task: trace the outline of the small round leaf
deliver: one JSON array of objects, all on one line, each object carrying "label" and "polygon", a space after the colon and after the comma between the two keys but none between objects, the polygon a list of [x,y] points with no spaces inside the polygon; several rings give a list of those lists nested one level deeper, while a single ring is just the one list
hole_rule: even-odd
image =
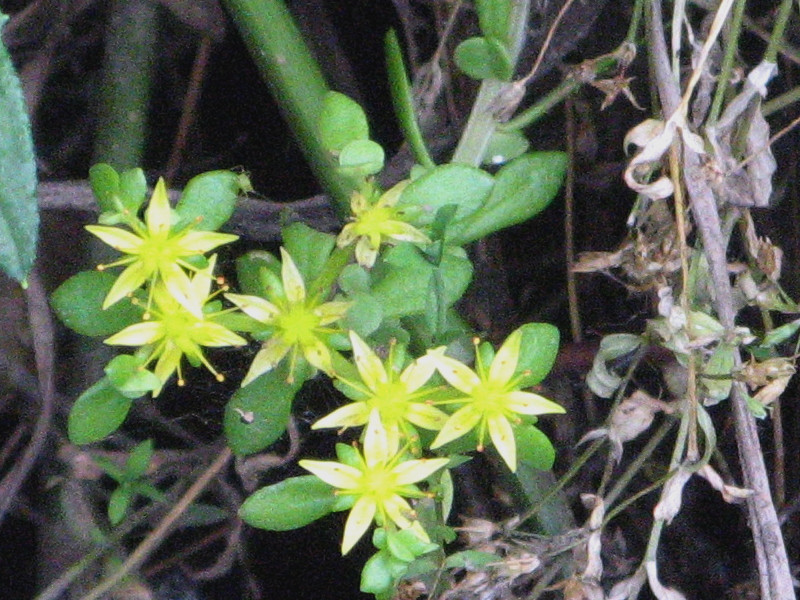
[{"label": "small round leaf", "polygon": [[324,99],[319,124],[319,132],[322,145],[330,152],[337,154],[341,152],[346,145],[355,140],[367,140],[369,136],[369,128],[366,115],[360,105],[345,95],[337,92],[329,92]]},{"label": "small round leaf", "polygon": [[94,385],[87,390],[78,398],[70,411],[68,419],[68,434],[71,442],[78,445],[99,441],[117,430],[125,419],[131,407],[132,400],[123,395],[112,386],[108,379],[104,377]]},{"label": "small round leaf", "polygon": [[385,154],[383,148],[378,144],[370,140],[354,140],[342,148],[339,158],[339,170],[348,175],[363,177],[377,173],[381,171],[384,164]]}]

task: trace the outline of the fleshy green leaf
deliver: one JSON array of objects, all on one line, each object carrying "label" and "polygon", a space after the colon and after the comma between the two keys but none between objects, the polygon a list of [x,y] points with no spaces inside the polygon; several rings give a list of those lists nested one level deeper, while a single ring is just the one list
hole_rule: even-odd
[{"label": "fleshy green leaf", "polygon": [[266,290],[265,286],[267,273],[276,282],[280,282],[281,272],[281,261],[271,253],[259,250],[248,252],[237,259],[236,265],[238,288],[237,293],[253,295],[264,297]]},{"label": "fleshy green leaf", "polygon": [[360,105],[345,95],[337,92],[328,92],[324,97],[322,110],[319,123],[319,134],[323,147],[334,154],[340,153],[345,146],[354,140],[367,140],[369,136],[369,128],[366,115]]},{"label": "fleshy green leaf", "polygon": [[477,211],[487,200],[494,184],[494,180],[491,175],[480,169],[462,164],[447,164],[436,167],[413,181],[403,191],[397,206],[409,211],[414,210],[413,221],[419,225],[429,224],[433,222],[439,209],[445,206],[454,205],[459,207],[454,219],[464,219]]},{"label": "fleshy green leaf", "polygon": [[406,570],[406,563],[394,557],[386,551],[381,550],[367,560],[362,571],[360,590],[366,593],[380,594],[389,590],[393,587],[395,579],[401,576]]},{"label": "fleshy green leaf", "polygon": [[85,271],[75,275],[63,283],[51,296],[51,305],[58,316],[66,325],[78,333],[89,336],[103,336],[115,333],[141,320],[142,310],[128,301],[119,302],[103,311],[102,304],[108,292],[116,279],[115,275],[106,271]]},{"label": "fleshy green leaf", "polygon": [[507,50],[502,42],[492,37],[472,37],[460,43],[455,50],[454,59],[458,67],[467,75],[477,80],[490,79],[495,79],[503,81],[509,81],[513,74],[513,65]]},{"label": "fleshy green leaf", "polygon": [[559,152],[536,152],[522,155],[501,168],[495,176],[495,185],[489,198],[482,208],[465,220],[456,222],[451,228],[450,241],[460,245],[473,241],[499,230],[528,220],[543,210],[556,195],[562,183],[566,167],[566,154]]},{"label": "fleshy green leaf", "polygon": [[759,346],[766,347],[774,346],[786,341],[795,335],[800,327],[800,319],[796,319],[767,332]]},{"label": "fleshy green leaf", "polygon": [[159,389],[163,384],[154,373],[144,368],[142,360],[132,355],[123,354],[115,357],[106,365],[104,372],[113,386],[125,396],[134,399],[140,397],[149,392]]},{"label": "fleshy green leaf", "polygon": [[516,370],[517,374],[523,374],[520,387],[527,387],[538,384],[545,378],[552,368],[558,354],[560,335],[558,329],[552,325],[545,323],[530,323],[522,326],[522,339],[520,345],[520,354]]},{"label": "fleshy green leaf", "polygon": [[384,164],[385,154],[383,148],[378,144],[370,140],[354,140],[343,147],[339,156],[339,170],[344,174],[360,178],[375,174],[381,171]]},{"label": "fleshy green leaf", "polygon": [[226,170],[219,170],[201,174],[191,179],[187,184],[176,207],[182,223],[196,222],[196,229],[211,231],[217,230],[229,220],[234,211],[239,194],[242,189],[242,174]]},{"label": "fleshy green leaf", "polygon": [[488,37],[492,37],[498,40],[507,41],[509,30],[511,10],[512,9],[511,0],[476,0],[475,4],[478,15],[480,28],[483,35]]},{"label": "fleshy green leaf", "polygon": [[118,193],[122,206],[132,214],[136,214],[146,199],[147,195],[147,182],[142,168],[135,168],[123,172],[119,177],[119,188]]},{"label": "fleshy green leaf", "polygon": [[732,374],[735,364],[735,346],[721,342],[715,349],[703,368],[702,385],[706,392],[704,405],[713,405],[727,398],[730,394],[733,381]]},{"label": "fleshy green leaf", "polygon": [[98,163],[89,168],[89,178],[91,187],[95,197],[102,212],[118,212],[119,208],[116,204],[115,200],[118,196],[120,183],[120,178],[118,173],[111,165],[104,163]]},{"label": "fleshy green leaf", "polygon": [[290,478],[259,490],[246,499],[239,510],[240,517],[251,526],[266,530],[283,531],[295,529],[306,525],[330,513],[336,500],[333,488],[313,475]]},{"label": "fleshy green leaf", "polygon": [[605,337],[601,340],[600,347],[594,359],[592,369],[587,376],[587,384],[595,395],[605,398],[610,398],[622,382],[622,377],[608,369],[608,363],[633,352],[639,348],[643,342],[641,336],[630,334],[613,334]]},{"label": "fleshy green leaf", "polygon": [[112,525],[117,525],[122,521],[129,508],[133,495],[129,485],[122,484],[111,493],[107,510],[109,521]]},{"label": "fleshy green leaf", "polygon": [[472,274],[472,265],[462,248],[447,247],[443,255],[441,265],[437,267],[426,260],[424,256],[411,244],[400,244],[386,251],[383,265],[375,269],[377,282],[373,285],[372,294],[381,305],[386,317],[408,315],[422,312],[426,309],[429,297],[431,278],[435,269],[441,269],[441,278],[444,286],[443,295],[445,303],[449,306],[461,297],[469,284]]},{"label": "fleshy green leaf", "polygon": [[104,377],[81,395],[71,408],[68,419],[68,434],[71,442],[78,445],[99,441],[117,430],[126,418],[132,404],[132,400],[123,395],[113,387],[108,379]]},{"label": "fleshy green leaf", "polygon": [[465,550],[451,555],[447,559],[445,563],[445,568],[461,568],[474,569],[486,566],[493,563],[497,563],[500,559],[497,555],[491,553],[472,550]]},{"label": "fleshy green leaf", "polygon": [[[35,258],[39,219],[36,195],[36,167],[30,125],[19,80],[4,44],[0,41],[0,118],[2,122],[0,129],[0,214],[0,268],[19,283],[25,280]],[[9,18],[0,11],[0,28]]]},{"label": "fleshy green leaf", "polygon": [[517,453],[518,461],[527,465],[532,468],[543,471],[547,471],[551,469],[555,460],[555,450],[549,438],[540,430],[534,426],[529,424],[522,424],[514,428],[514,432],[517,445]]},{"label": "fleshy green leaf", "polygon": [[300,222],[295,222],[282,230],[283,246],[291,256],[307,285],[314,281],[322,271],[336,242],[336,237],[330,234],[318,231]]},{"label": "fleshy green leaf", "polygon": [[126,462],[126,476],[132,479],[137,479],[145,475],[150,465],[154,450],[152,438],[138,444],[131,452]]},{"label": "fleshy green leaf", "polygon": [[499,131],[495,131],[490,139],[485,155],[484,164],[496,166],[502,165],[514,159],[528,151],[530,144],[525,135],[518,131],[511,131],[505,132]]},{"label": "fleshy green leaf", "polygon": [[292,401],[303,380],[295,381],[294,385],[286,383],[286,370],[281,368],[267,372],[236,392],[226,406],[224,421],[224,429],[229,445],[235,454],[242,455],[251,454],[262,450],[276,441],[285,431],[290,414]]}]

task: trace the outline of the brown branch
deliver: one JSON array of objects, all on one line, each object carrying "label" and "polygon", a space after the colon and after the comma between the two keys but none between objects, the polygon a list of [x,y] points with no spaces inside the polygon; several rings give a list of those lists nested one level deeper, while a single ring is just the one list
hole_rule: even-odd
[{"label": "brown branch", "polygon": [[27,478],[46,442],[52,418],[54,401],[54,331],[45,290],[35,268],[29,276],[29,285],[26,291],[29,324],[32,335],[38,382],[38,399],[41,404],[38,416],[27,447],[13,468],[0,482],[0,523],[2,523],[23,483]]},{"label": "brown branch", "polygon": [[[327,196],[319,195],[310,198],[286,203],[253,199],[244,197],[239,199],[234,214],[223,230],[254,241],[267,242],[280,242],[280,228],[284,221],[300,220],[319,230],[334,231],[339,227],[340,223]],[[99,210],[90,187],[87,182],[73,181],[71,182],[48,182],[40,184],[38,190],[39,205],[42,210],[71,211],[95,213]],[[171,200],[176,200],[180,192],[171,190],[170,194]]]}]

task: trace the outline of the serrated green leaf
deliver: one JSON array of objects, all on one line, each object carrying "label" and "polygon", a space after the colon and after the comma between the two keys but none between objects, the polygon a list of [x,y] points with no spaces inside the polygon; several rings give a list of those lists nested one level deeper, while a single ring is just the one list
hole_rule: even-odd
[{"label": "serrated green leaf", "polygon": [[336,92],[328,92],[324,97],[322,110],[319,123],[319,132],[321,143],[326,150],[335,154],[340,153],[345,146],[354,140],[365,140],[369,138],[369,127],[365,113],[359,104],[343,94]]},{"label": "serrated green leaf", "polygon": [[566,155],[560,152],[536,152],[522,155],[501,168],[495,176],[495,185],[488,199],[482,208],[468,218],[453,224],[450,231],[450,242],[460,245],[476,240],[499,230],[528,220],[543,210],[554,198],[561,186],[564,176],[567,162]]},{"label": "serrated green leaf", "polygon": [[104,377],[82,394],[76,401],[70,411],[68,419],[68,435],[71,442],[77,445],[87,444],[101,440],[118,429],[125,419],[132,404],[132,400],[124,396],[113,387],[108,379]]},{"label": "serrated green leaf", "polygon": [[[35,158],[29,120],[20,83],[7,50],[0,38],[0,184],[0,262],[0,266],[11,278],[23,283],[35,259],[39,220],[36,192],[37,183]],[[0,29],[9,18],[0,12]]]},{"label": "serrated green leaf", "polygon": [[118,302],[105,310],[102,309],[104,299],[117,277],[106,271],[85,271],[75,275],[63,283],[51,296],[51,306],[63,323],[78,333],[89,336],[104,336],[113,334],[141,320],[142,309],[127,301]]},{"label": "serrated green leaf", "polygon": [[347,175],[361,178],[378,173],[383,169],[385,154],[383,148],[378,144],[370,140],[354,140],[345,145],[342,149],[339,155],[339,171]]},{"label": "serrated green leaf", "polygon": [[194,221],[196,230],[216,231],[229,220],[234,211],[241,188],[241,173],[225,170],[219,170],[201,174],[191,179],[187,184],[176,207],[183,225]]},{"label": "serrated green leaf", "polygon": [[487,200],[494,184],[493,176],[480,169],[462,164],[445,164],[430,170],[410,183],[403,191],[397,205],[409,213],[414,223],[424,225],[432,223],[441,207],[455,205],[458,209],[454,219],[458,221],[468,217],[480,209]]},{"label": "serrated green leaf", "polygon": [[527,465],[532,468],[542,471],[547,471],[551,469],[554,463],[556,455],[554,447],[548,437],[540,430],[534,426],[529,424],[522,424],[513,428],[517,446],[517,451],[518,461]]},{"label": "serrated green leaf", "polygon": [[302,527],[330,513],[336,500],[334,488],[312,475],[289,478],[259,490],[246,499],[239,510],[239,516],[250,525],[257,528],[275,531],[285,531]]},{"label": "serrated green leaf", "polygon": [[454,59],[460,70],[470,77],[478,80],[493,79],[504,81],[509,81],[513,74],[513,65],[507,49],[502,42],[492,37],[472,37],[460,43],[456,48],[454,55]]},{"label": "serrated green leaf", "polygon": [[228,443],[235,454],[242,455],[251,454],[262,450],[276,441],[285,431],[291,411],[292,400],[302,384],[303,379],[299,378],[292,384],[287,383],[285,369],[280,368],[266,373],[236,392],[226,406],[224,420],[224,428]]},{"label": "serrated green leaf", "polygon": [[522,376],[519,387],[527,387],[538,384],[545,378],[552,368],[558,353],[560,337],[558,329],[552,325],[545,323],[528,323],[519,328],[522,332],[522,339],[520,345],[520,354],[517,365],[516,373]]}]

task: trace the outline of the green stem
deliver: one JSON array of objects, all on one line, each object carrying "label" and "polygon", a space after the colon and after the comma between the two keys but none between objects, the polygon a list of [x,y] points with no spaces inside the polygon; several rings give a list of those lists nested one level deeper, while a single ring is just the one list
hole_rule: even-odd
[{"label": "green stem", "polygon": [[625,41],[629,43],[636,44],[636,40],[640,24],[644,14],[644,0],[636,0],[632,13],[632,17],[626,37]]},{"label": "green stem", "polygon": [[770,39],[768,46],[763,59],[765,61],[774,63],[778,52],[783,41],[785,31],[789,18],[794,0],[782,0],[781,4]]},{"label": "green stem", "polygon": [[[460,139],[452,159],[452,163],[462,163],[476,166],[480,165],[485,155],[490,140],[499,122],[496,115],[496,104],[501,94],[512,84],[494,79],[487,79],[482,82],[465,129]],[[531,0],[518,0],[512,3],[512,9],[509,21],[509,55],[512,65],[516,65],[521,50],[526,38],[527,22]]]},{"label": "green stem", "polygon": [[741,31],[745,5],[745,0],[737,0],[733,10],[729,33],[726,37],[725,44],[725,52],[717,82],[717,86],[708,118],[706,122],[706,126],[712,126],[716,123],[722,108],[722,104],[729,86],[730,77],[738,48],[738,42]]},{"label": "green stem", "polygon": [[280,0],[224,0],[226,5],[261,74],[280,106],[283,114],[299,143],[313,171],[326,190],[333,196],[338,212],[343,215],[348,213],[352,185],[337,171],[333,159],[321,144],[317,129],[324,98],[329,88],[321,71],[284,3]]},{"label": "green stem", "polygon": [[96,135],[93,161],[109,163],[120,171],[140,166],[144,150],[152,71],[157,44],[157,3],[150,0],[114,0],[111,5],[111,16],[106,34],[106,41],[102,95],[102,110]]},{"label": "green stem", "polygon": [[787,92],[765,103],[762,109],[762,115],[766,117],[800,100],[800,85]]},{"label": "green stem", "polygon": [[571,75],[570,75],[554,89],[542,98],[512,119],[505,123],[497,126],[497,130],[504,132],[519,130],[529,126],[543,117],[552,109],[574,93],[583,84]]}]

